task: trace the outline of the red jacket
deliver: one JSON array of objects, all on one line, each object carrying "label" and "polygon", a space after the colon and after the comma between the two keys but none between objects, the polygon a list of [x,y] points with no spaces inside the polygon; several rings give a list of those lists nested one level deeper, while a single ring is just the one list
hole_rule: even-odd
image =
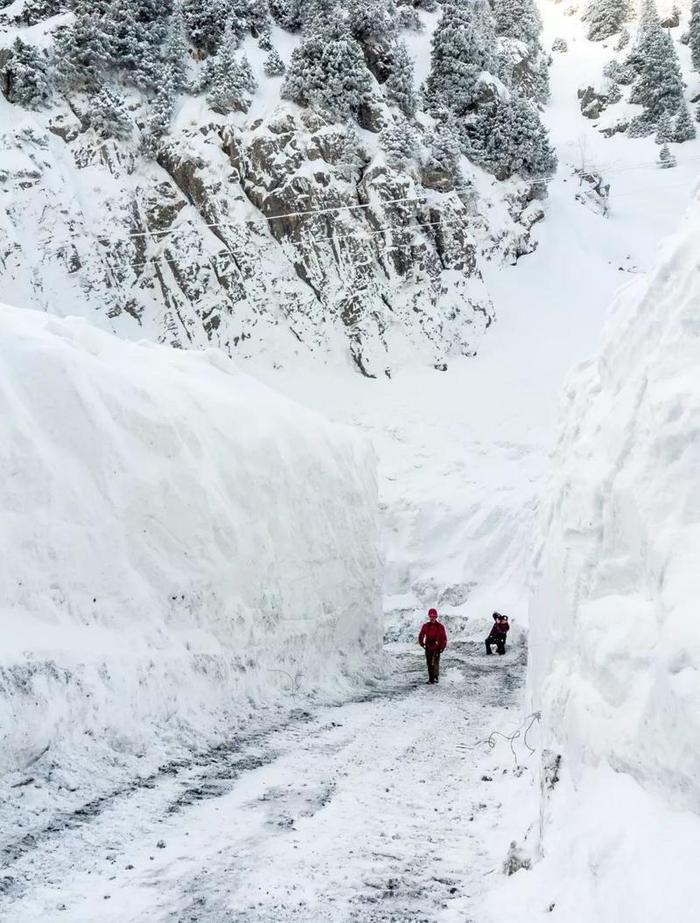
[{"label": "red jacket", "polygon": [[418,639],[418,643],[423,647],[430,651],[438,651],[441,653],[447,646],[447,635],[444,627],[439,621],[429,621],[423,625],[420,631]]}]

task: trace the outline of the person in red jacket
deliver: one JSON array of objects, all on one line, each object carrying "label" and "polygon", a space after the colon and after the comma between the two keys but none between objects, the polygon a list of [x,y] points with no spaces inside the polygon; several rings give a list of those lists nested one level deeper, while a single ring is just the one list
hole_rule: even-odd
[{"label": "person in red jacket", "polygon": [[498,655],[504,655],[506,652],[506,638],[510,627],[508,617],[495,612],[493,615],[494,624],[489,635],[485,641],[487,655],[493,654],[491,648],[495,643]]},{"label": "person in red jacket", "polygon": [[432,607],[428,613],[429,621],[422,625],[418,638],[418,643],[425,651],[429,678],[427,683],[432,684],[439,682],[439,674],[440,656],[447,646],[447,636],[445,628],[438,620],[438,611]]}]

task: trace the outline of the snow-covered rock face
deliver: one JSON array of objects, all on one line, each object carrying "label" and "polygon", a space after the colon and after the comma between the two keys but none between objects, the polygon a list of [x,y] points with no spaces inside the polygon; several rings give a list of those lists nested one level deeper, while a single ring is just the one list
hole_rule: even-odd
[{"label": "snow-covered rock face", "polygon": [[568,765],[579,776],[586,766],[602,763],[632,775],[640,785],[687,809],[700,810],[700,630],[695,613],[700,592],[700,377],[700,284],[697,243],[700,226],[700,208],[696,203],[679,238],[672,243],[649,281],[627,288],[618,299],[602,356],[579,371],[567,390],[564,427],[554,462],[554,475],[545,505],[539,586],[531,606],[533,691],[547,719],[551,746],[563,751]]},{"label": "snow-covered rock face", "polygon": [[[528,181],[517,178],[515,161],[495,174],[509,179],[498,184],[461,154],[451,126],[417,105],[418,73],[402,41],[410,39],[417,55],[429,62],[431,36],[439,21],[438,13],[414,12],[412,27],[397,27],[394,3],[368,5],[366,36],[353,44],[369,94],[351,120],[328,110],[282,101],[286,85],[279,75],[270,76],[265,48],[273,47],[283,69],[305,38],[296,20],[285,29],[268,16],[266,3],[238,4],[263,16],[236,40],[236,57],[250,62],[251,85],[238,106],[220,108],[197,82],[214,60],[205,47],[183,45],[177,65],[190,75],[169,103],[165,129],[152,150],[147,143],[159,82],[144,85],[114,70],[126,52],[117,54],[106,80],[119,101],[118,125],[100,123],[101,97],[78,83],[65,94],[58,71],[66,53],[61,43],[86,4],[78,2],[67,15],[62,4],[12,5],[0,15],[0,172],[5,193],[0,208],[0,253],[6,302],[56,313],[63,304],[124,337],[152,339],[187,349],[214,345],[240,358],[264,356],[279,364],[296,355],[347,357],[365,376],[389,374],[405,361],[442,366],[449,357],[474,354],[495,313],[482,278],[482,259],[515,260],[536,247],[531,228],[543,217],[541,169]],[[537,100],[545,99],[547,68],[535,31],[530,45],[503,37],[498,48],[512,63],[512,84],[533,98],[527,110],[538,125]],[[480,106],[507,105],[509,92],[497,78],[482,73]],[[371,40],[373,11],[391,12],[383,53]],[[489,7],[483,8],[495,69],[496,39]],[[164,5],[160,23],[167,33],[170,5]],[[29,57],[22,65],[15,40]],[[225,5],[208,17],[213,27]],[[356,4],[339,4],[344,16]]]},{"label": "snow-covered rock face", "polygon": [[[238,357],[267,353],[280,360],[296,351],[325,354],[350,347],[350,355],[363,373],[379,375],[400,355],[413,354],[432,364],[475,349],[493,313],[479,270],[471,216],[455,193],[424,190],[419,179],[379,164],[368,169],[341,127],[328,127],[310,112],[295,116],[282,109],[279,115],[244,132],[212,124],[181,132],[164,149],[158,165],[147,167],[124,146],[81,133],[64,118],[43,129],[31,117],[3,136],[0,166],[7,191],[4,231],[0,234],[9,302],[48,309],[68,296],[85,316],[96,316],[126,336],[148,335],[173,345],[194,348],[213,344]],[[69,132],[67,141],[54,132]]]},{"label": "snow-covered rock face", "polygon": [[225,725],[230,730],[253,706],[325,683],[328,690],[347,688],[353,668],[371,654],[380,640],[380,587],[374,459],[363,440],[282,398],[237,371],[221,351],[177,352],[160,346],[126,344],[79,321],[54,319],[34,311],[0,309],[0,505],[2,509],[0,611],[3,639],[0,657],[0,773],[19,771],[49,747],[53,767],[78,766],[87,751],[93,764],[152,766],[175,749],[212,740]]}]

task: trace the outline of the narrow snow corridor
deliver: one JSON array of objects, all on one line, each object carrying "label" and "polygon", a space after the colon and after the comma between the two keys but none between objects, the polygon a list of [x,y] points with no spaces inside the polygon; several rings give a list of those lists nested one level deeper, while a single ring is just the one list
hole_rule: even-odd
[{"label": "narrow snow corridor", "polygon": [[299,708],[289,723],[218,751],[195,765],[174,767],[95,810],[79,823],[56,828],[34,844],[25,842],[5,871],[2,921],[140,922],[225,923],[265,921],[469,921],[484,892],[497,881],[509,843],[519,832],[520,814],[516,807],[530,783],[528,774],[518,773],[508,743],[502,740],[493,751],[480,741],[494,730],[513,731],[520,724],[526,648],[514,646],[504,658],[486,658],[476,642],[454,642],[445,654],[440,686],[426,686],[421,652],[400,644],[386,649],[387,670],[374,695],[336,707]]}]

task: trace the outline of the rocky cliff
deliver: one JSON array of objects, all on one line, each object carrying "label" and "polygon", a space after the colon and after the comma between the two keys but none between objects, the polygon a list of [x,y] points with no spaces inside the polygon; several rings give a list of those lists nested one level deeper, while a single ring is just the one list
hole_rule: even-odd
[{"label": "rocky cliff", "polygon": [[[483,259],[516,259],[533,248],[529,230],[542,216],[541,185],[516,179],[499,183],[463,158],[467,184],[456,184],[453,170],[426,152],[433,122],[425,115],[416,116],[417,154],[403,158],[386,155],[385,130],[399,123],[400,114],[377,92],[355,125],[334,122],[319,112],[280,100],[281,79],[266,77],[251,37],[246,45],[260,89],[248,112],[219,117],[198,98],[182,100],[155,159],[144,157],[138,138],[105,138],[94,128],[89,98],[53,96],[49,106],[33,112],[0,98],[0,175],[4,191],[0,213],[0,263],[7,302],[53,311],[59,303],[69,312],[93,317],[125,337],[155,339],[184,349],[215,345],[240,358],[264,353],[280,363],[293,352],[348,356],[364,375],[391,374],[392,366],[408,357],[440,367],[451,355],[472,354],[495,314],[480,269]],[[17,36],[50,49],[54,31],[71,16],[63,12],[28,26],[18,19],[16,2],[0,14],[0,40],[7,92],[10,46]],[[126,88],[126,102],[136,125],[142,115],[142,97]]]}]

